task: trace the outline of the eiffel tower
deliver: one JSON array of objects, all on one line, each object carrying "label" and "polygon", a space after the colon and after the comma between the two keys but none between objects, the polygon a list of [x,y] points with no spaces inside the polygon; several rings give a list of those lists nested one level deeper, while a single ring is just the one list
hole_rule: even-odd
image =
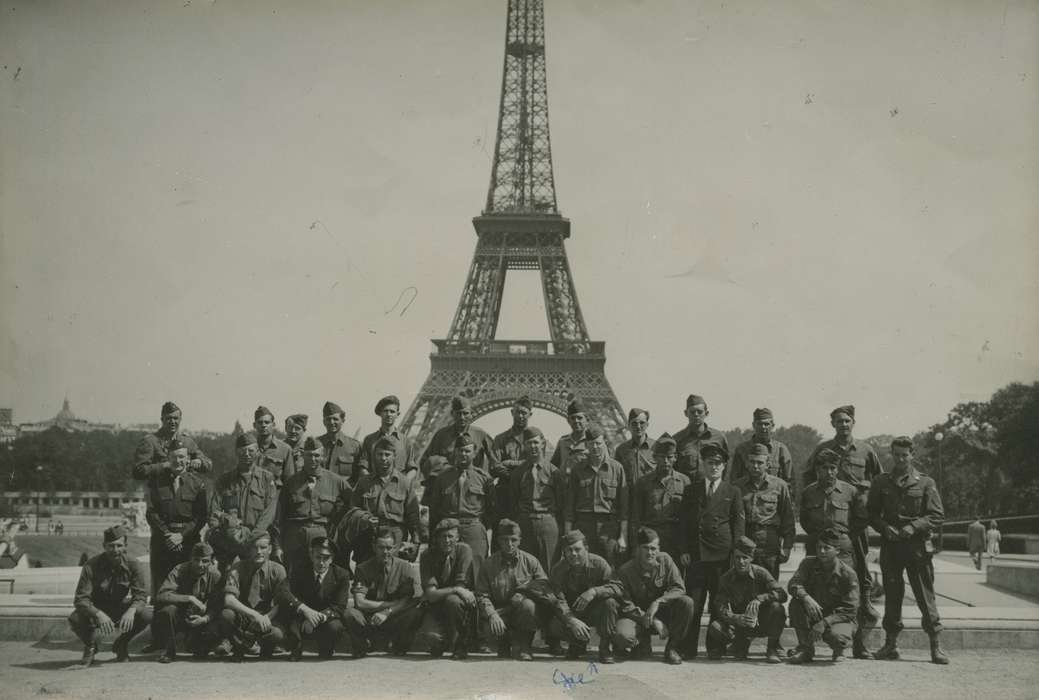
[{"label": "eiffel tower", "polygon": [[[503,77],[494,158],[485,209],[472,221],[478,238],[470,271],[446,339],[434,339],[430,373],[400,425],[422,450],[436,430],[450,421],[450,401],[455,394],[470,397],[475,418],[509,406],[519,395],[527,394],[535,406],[564,416],[571,397],[581,398],[590,421],[601,425],[614,445],[624,439],[625,417],[605,374],[605,342],[590,340],[578,300],[564,244],[570,233],[570,221],[558,213],[549,134],[543,0],[508,0]],[[504,340],[495,338],[508,270],[540,270],[551,340]]]}]

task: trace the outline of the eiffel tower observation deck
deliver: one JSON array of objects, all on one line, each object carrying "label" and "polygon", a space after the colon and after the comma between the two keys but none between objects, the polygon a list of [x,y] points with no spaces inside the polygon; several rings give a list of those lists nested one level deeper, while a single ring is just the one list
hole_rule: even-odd
[{"label": "eiffel tower observation deck", "polygon": [[[570,235],[570,221],[559,214],[552,165],[546,74],[543,0],[508,0],[503,76],[494,157],[485,207],[473,221],[477,237],[476,251],[447,338],[434,340],[430,374],[401,422],[402,429],[424,448],[434,431],[449,421],[451,397],[462,394],[471,400],[474,419],[511,405],[516,397],[526,393],[537,407],[565,416],[567,403],[573,396],[581,399],[591,422],[601,425],[613,443],[623,440],[624,413],[605,375],[605,342],[591,340],[578,300],[564,242]],[[498,339],[496,335],[507,274],[511,270],[540,270],[550,339]]]}]

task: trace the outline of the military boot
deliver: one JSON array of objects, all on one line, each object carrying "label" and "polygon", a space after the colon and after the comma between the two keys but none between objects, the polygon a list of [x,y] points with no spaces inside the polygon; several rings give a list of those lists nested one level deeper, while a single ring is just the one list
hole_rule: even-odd
[{"label": "military boot", "polygon": [[129,641],[129,636],[125,633],[121,635],[113,642],[112,649],[116,656],[115,661],[118,662],[124,662],[129,661],[129,653],[128,649]]},{"label": "military boot", "polygon": [[865,631],[860,629],[853,637],[853,656],[855,659],[868,660],[873,660],[875,657],[874,653],[867,648],[863,639],[865,635]]},{"label": "military boot", "polygon": [[96,643],[92,643],[85,646],[83,652],[79,665],[84,668],[90,667],[94,662],[95,656],[97,652],[97,647]]},{"label": "military boot", "polygon": [[514,659],[522,661],[533,661],[533,656],[531,650],[534,632],[524,632],[516,635],[512,642],[512,654]]},{"label": "military boot", "polygon": [[939,633],[936,632],[930,635],[930,639],[931,659],[933,664],[946,665],[950,663],[950,660],[946,653],[940,648]]},{"label": "military boot", "polygon": [[815,645],[810,633],[807,629],[796,628],[796,632],[798,643],[797,647],[788,658],[788,663],[797,665],[811,662],[814,658]]},{"label": "military boot", "polygon": [[900,652],[897,646],[897,641],[898,633],[887,633],[884,645],[873,654],[876,659],[891,660],[898,660],[900,657]]},{"label": "military boot", "polygon": [[767,663],[774,664],[782,663],[781,657],[780,655],[782,650],[778,639],[769,639],[767,645],[765,659]]}]

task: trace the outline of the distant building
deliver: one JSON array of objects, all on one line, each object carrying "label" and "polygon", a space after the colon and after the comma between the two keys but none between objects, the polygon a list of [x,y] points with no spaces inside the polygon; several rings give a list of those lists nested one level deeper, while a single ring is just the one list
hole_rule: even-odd
[{"label": "distant building", "polygon": [[61,410],[54,418],[36,423],[25,423],[18,426],[18,436],[39,433],[53,428],[57,428],[69,432],[85,432],[98,431],[117,432],[119,428],[118,424],[94,423],[79,418],[71,411],[68,398],[66,396]]},{"label": "distant building", "polygon": [[0,447],[11,447],[18,434],[18,429],[13,423],[13,409],[9,408],[0,408]]}]

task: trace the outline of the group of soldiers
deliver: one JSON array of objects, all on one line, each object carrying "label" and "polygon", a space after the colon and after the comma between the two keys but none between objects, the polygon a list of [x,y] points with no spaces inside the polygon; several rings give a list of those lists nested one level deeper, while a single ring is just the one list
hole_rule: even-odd
[{"label": "group of soldiers", "polygon": [[[473,424],[473,408],[464,396],[452,399],[452,423],[436,432],[420,456],[396,424],[401,402],[389,395],[374,406],[382,426],[359,442],[341,433],[346,413],[331,401],[323,406],[324,435],[307,436],[308,416],[288,416],[283,440],[275,436],[273,412],[262,406],[255,410],[253,430],[236,438],[236,469],[210,481],[211,461],[180,428],[182,411],[169,401],[161,407],[162,428],[141,440],[132,474],[147,483],[152,598],[139,565],[126,557],[126,535],[118,525],[104,533],[104,551],[83,566],[70,623],[85,645],[82,664],[92,664],[99,634],[121,632],[112,646],[118,660],[128,659],[128,642],[149,625],[160,663],[176,660],[178,635],[194,656],[270,657],[280,645],[299,661],[305,639],[314,639],[320,657],[329,659],[344,634],[355,658],[381,647],[400,656],[421,645],[432,655],[462,659],[496,641],[498,655],[528,661],[539,629],[550,654],[583,659],[595,631],[599,663],[650,656],[653,635],[666,639],[663,660],[673,665],[698,656],[702,612],[710,612],[705,647],[708,658],[747,658],[752,638],[765,637],[767,663],[810,663],[820,639],[840,662],[849,646],[855,658],[897,659],[905,576],[909,579],[935,663],[949,663],[938,639],[942,628],[935,602],[931,538],[945,518],[934,481],[914,468],[912,440],[900,436],[890,444],[894,467],[886,474],[873,448],[854,438],[855,408],[841,405],[830,414],[835,436],[818,445],[807,461],[798,517],[792,499],[793,467],[789,449],[773,437],[774,417],[767,407],[753,411],[754,436],[730,453],[725,435],[707,425],[708,407],[702,396],[690,395],[686,402],[687,427],[651,440],[648,410],[629,411],[630,439],[612,449],[578,398],[568,403],[569,434],[562,436],[548,458],[544,433],[529,423],[534,404],[526,396],[514,400],[512,427],[494,438]],[[871,602],[867,526],[879,533],[886,642],[873,653],[864,640],[879,617]],[[790,560],[797,516],[807,536],[807,555],[785,588],[778,583],[780,565]],[[797,646],[785,655],[779,639],[788,622],[796,631]]]}]

